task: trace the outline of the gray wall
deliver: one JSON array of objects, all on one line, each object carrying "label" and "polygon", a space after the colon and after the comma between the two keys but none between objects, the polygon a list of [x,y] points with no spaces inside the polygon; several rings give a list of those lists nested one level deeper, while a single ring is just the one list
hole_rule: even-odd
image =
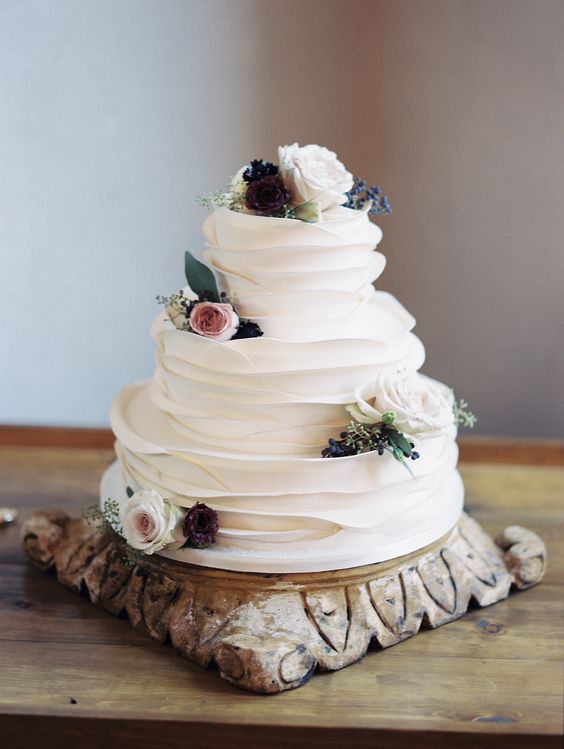
[{"label": "gray wall", "polygon": [[379,285],[394,292],[415,315],[428,353],[427,372],[454,385],[480,416],[480,433],[547,436],[564,434],[562,322],[564,123],[562,92],[564,6],[560,0],[401,0],[394,2],[359,0],[43,0],[0,0],[0,283],[2,387],[0,391],[0,422],[102,425],[113,395],[126,382],[151,375],[154,349],[147,330],[157,309],[153,297],[181,285],[183,250],[199,248],[203,211],[193,202],[197,193],[219,186],[249,156],[273,156],[276,144],[295,140],[331,145],[354,171],[385,186],[395,212],[382,222],[388,267]]}]

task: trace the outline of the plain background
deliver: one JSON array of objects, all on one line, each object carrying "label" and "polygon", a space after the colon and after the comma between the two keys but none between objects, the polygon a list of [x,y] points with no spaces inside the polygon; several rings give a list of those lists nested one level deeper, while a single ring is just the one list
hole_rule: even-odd
[{"label": "plain background", "polygon": [[377,285],[393,292],[416,317],[428,357],[424,371],[452,385],[478,413],[480,434],[556,437],[564,435],[564,210],[564,4],[559,0],[37,0],[0,0],[0,267],[1,357],[0,423],[106,425],[110,401],[124,383],[152,375],[154,351],[147,329],[158,310],[154,298],[183,285],[183,250],[200,251],[203,210],[194,202],[197,193],[222,187],[226,178],[251,157],[274,157],[278,143],[320,143],[333,148],[352,171],[384,187],[395,212],[381,221],[388,267]]}]

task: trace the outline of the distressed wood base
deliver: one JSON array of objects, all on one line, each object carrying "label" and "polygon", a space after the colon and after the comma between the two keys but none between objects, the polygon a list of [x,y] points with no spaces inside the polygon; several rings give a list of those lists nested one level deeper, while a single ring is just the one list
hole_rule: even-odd
[{"label": "distressed wood base", "polygon": [[302,686],[317,670],[338,670],[364,657],[371,642],[386,648],[416,634],[422,626],[434,628],[464,615],[472,599],[484,607],[506,598],[512,585],[521,590],[541,581],[546,567],[546,546],[536,534],[519,526],[510,526],[493,541],[476,522],[464,513],[455,529],[436,543],[413,554],[377,564],[323,573],[283,574],[240,573],[192,566],[149,555],[133,567],[126,565],[117,535],[98,531],[79,519],[72,519],[60,509],[33,513],[23,527],[23,549],[31,561],[44,571],[54,567],[59,581],[79,594],[85,588],[92,602],[116,616],[126,613],[132,625],[160,643],[169,639],[176,650],[204,668],[216,662],[222,677],[240,687],[260,693],[274,693]]}]

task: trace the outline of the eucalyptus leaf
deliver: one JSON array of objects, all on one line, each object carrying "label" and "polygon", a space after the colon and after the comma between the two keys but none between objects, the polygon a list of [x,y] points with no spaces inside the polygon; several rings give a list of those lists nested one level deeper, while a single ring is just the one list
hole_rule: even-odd
[{"label": "eucalyptus leaf", "polygon": [[399,449],[402,453],[408,457],[411,456],[412,450],[411,446],[409,442],[401,432],[395,429],[388,428],[386,431],[388,438],[389,442],[395,447]]},{"label": "eucalyptus leaf", "polygon": [[404,454],[400,448],[396,447],[395,446],[392,450],[394,458],[401,463],[404,459]]},{"label": "eucalyptus leaf", "polygon": [[219,302],[219,294],[216,281],[213,272],[205,265],[193,257],[191,253],[186,250],[185,257],[185,271],[187,283],[195,294],[199,295],[206,292],[214,297],[212,301]]}]

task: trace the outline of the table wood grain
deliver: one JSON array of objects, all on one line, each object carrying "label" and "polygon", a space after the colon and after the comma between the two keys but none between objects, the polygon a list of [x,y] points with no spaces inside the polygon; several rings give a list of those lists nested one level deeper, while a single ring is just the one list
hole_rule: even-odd
[{"label": "table wood grain", "polygon": [[[360,662],[338,672],[319,675],[302,689],[267,697],[243,692],[178,656],[169,646],[160,646],[61,586],[52,575],[39,572],[25,562],[19,547],[19,526],[30,510],[57,505],[75,515],[96,498],[99,476],[113,458],[110,450],[2,446],[0,453],[0,505],[16,507],[21,512],[19,525],[0,529],[0,747],[59,748],[67,742],[83,749],[116,747],[168,747],[301,747],[443,747],[562,747],[563,699],[564,553],[564,466],[500,463],[470,463],[461,465],[467,489],[467,510],[492,534],[511,524],[522,524],[539,534],[548,545],[549,565],[544,583],[488,608],[472,610],[462,619],[382,651],[372,651]],[[514,461],[516,453],[509,448],[505,459]]]}]

